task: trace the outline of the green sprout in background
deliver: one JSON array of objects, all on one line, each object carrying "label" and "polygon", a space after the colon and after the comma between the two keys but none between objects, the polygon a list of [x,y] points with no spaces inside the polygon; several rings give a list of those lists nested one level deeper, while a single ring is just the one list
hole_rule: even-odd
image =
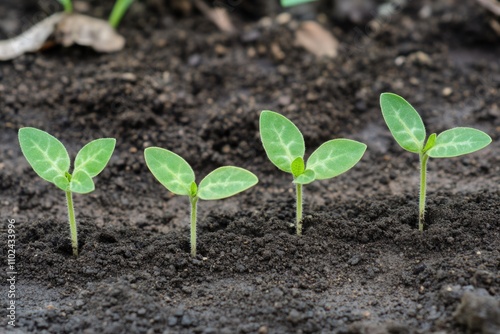
[{"label": "green sprout in background", "polygon": [[[117,28],[123,17],[130,6],[135,0],[117,0],[114,5],[111,13],[108,19],[109,24],[114,28]],[[73,9],[72,0],[58,0],[63,6],[65,13],[69,14],[73,13]]]},{"label": "green sprout in background", "polygon": [[188,196],[191,204],[191,221],[190,228],[191,256],[196,257],[196,243],[197,205],[198,199],[207,200],[215,200],[227,198],[246,190],[257,184],[258,179],[254,174],[247,170],[241,168],[230,166],[221,167],[216,169],[210,173],[197,185],[195,182],[195,175],[190,165],[180,156],[168,150],[156,147],[150,147],[144,150],[145,161],[148,167],[157,180],[166,188],[174,194]]},{"label": "green sprout in background", "polygon": [[325,142],[311,154],[306,164],[304,163],[305,145],[303,136],[299,129],[289,120],[276,112],[265,110],[260,114],[260,135],[264,148],[269,159],[276,167],[285,172],[292,174],[296,189],[296,225],[297,235],[302,235],[302,186],[317,180],[329,179],[337,176],[347,171],[357,164],[362,157],[367,147],[365,144],[350,139],[336,139]]},{"label": "green sprout in background", "polygon": [[75,159],[73,174],[69,174],[70,162],[69,155],[63,144],[53,136],[36,128],[26,127],[20,129],[18,134],[20,146],[23,154],[35,172],[43,179],[54,184],[66,193],[72,247],[74,256],[78,256],[78,247],[77,228],[74,211],[72,193],[78,193],[83,194],[92,192],[96,189],[92,178],[96,176],[104,169],[110,158],[114,150],[116,140],[112,138],[105,138],[94,140],[85,145],[78,153]]},{"label": "green sprout in background", "polygon": [[380,103],[383,116],[388,127],[391,133],[399,145],[404,149],[410,152],[418,153],[420,157],[420,185],[419,208],[419,230],[423,232],[424,226],[425,205],[426,197],[426,170],[429,157],[438,158],[443,158],[454,157],[474,152],[483,148],[490,144],[492,140],[487,134],[479,130],[473,128],[459,127],[450,129],[443,132],[438,135],[434,133],[429,136],[426,142],[426,130],[423,122],[417,111],[403,98],[393,93],[383,93],[380,97]]},{"label": "green sprout in background", "polygon": [[114,28],[117,28],[123,17],[130,6],[133,2],[135,0],[117,0],[114,5],[111,13],[108,20],[109,24]]},{"label": "green sprout in background", "polygon": [[285,7],[289,7],[299,5],[310,2],[317,1],[315,0],[281,0],[281,6]]},{"label": "green sprout in background", "polygon": [[69,14],[73,13],[73,9],[72,0],[57,0],[63,5],[64,11],[68,14]]}]

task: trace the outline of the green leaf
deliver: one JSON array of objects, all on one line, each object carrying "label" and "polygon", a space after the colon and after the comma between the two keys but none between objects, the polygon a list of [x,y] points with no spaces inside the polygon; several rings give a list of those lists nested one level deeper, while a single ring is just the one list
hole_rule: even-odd
[{"label": "green leaf", "polygon": [[258,178],[251,172],[242,168],[230,166],[218,168],[210,173],[200,182],[198,189],[198,197],[204,200],[215,200],[229,197],[241,192],[257,184]]},{"label": "green leaf", "polygon": [[383,93],[380,97],[380,103],[383,116],[388,127],[393,136],[400,146],[404,149],[414,153],[419,153],[422,151],[426,135],[425,127],[420,116],[414,108],[403,98],[393,93]]},{"label": "green leaf", "polygon": [[281,170],[286,172],[291,173],[291,163],[298,157],[303,157],[305,152],[305,146],[303,136],[297,127],[289,120],[285,117],[272,111],[264,110],[260,116],[260,134],[263,145],[267,155],[273,164]]},{"label": "green leaf", "polygon": [[90,177],[94,177],[100,173],[104,169],[110,158],[114,150],[116,141],[114,138],[100,138],[92,141],[85,145],[78,153],[75,159],[75,166],[74,173],[81,171],[85,171]]},{"label": "green leaf", "polygon": [[108,20],[109,24],[114,28],[116,28],[119,24],[122,18],[134,0],[117,0],[114,5],[111,13]]},{"label": "green leaf", "polygon": [[198,189],[197,185],[194,181],[191,183],[190,192],[190,196],[193,197],[197,195]]},{"label": "green leaf", "polygon": [[68,172],[70,165],[70,159],[67,151],[61,142],[51,135],[44,131],[29,127],[20,128],[18,135],[20,146],[23,154],[36,173],[43,179],[53,183],[55,178],[59,176],[65,177],[65,173]]},{"label": "green leaf", "polygon": [[69,14],[73,12],[72,0],[57,0],[63,5],[65,12]]},{"label": "green leaf", "polygon": [[316,0],[281,0],[281,5],[284,7],[289,7],[299,5],[310,2],[314,1]]},{"label": "green leaf", "polygon": [[71,192],[83,194],[88,193],[94,191],[95,188],[94,183],[91,176],[86,173],[85,171],[81,170],[76,172],[71,176],[70,186],[69,188]]},{"label": "green leaf", "polygon": [[316,176],[313,170],[309,169],[306,169],[304,172],[293,180],[293,183],[300,184],[308,184],[312,182],[316,179]]},{"label": "green leaf", "polygon": [[171,192],[175,194],[189,196],[191,193],[191,186],[195,179],[195,175],[190,165],[180,156],[168,150],[156,147],[146,148],[144,153],[147,166],[158,181]]},{"label": "green leaf", "polygon": [[424,148],[423,149],[424,154],[426,152],[430,149],[435,146],[436,141],[436,137],[437,137],[435,133],[434,133],[430,135]]},{"label": "green leaf", "polygon": [[70,189],[70,181],[66,178],[68,177],[58,175],[54,178],[53,183],[59,188],[64,191],[69,191]]},{"label": "green leaf", "polygon": [[435,144],[427,153],[430,157],[437,158],[454,157],[474,152],[479,150],[489,145],[493,140],[485,133],[479,130],[472,128],[458,127],[447,130],[441,133],[437,136]]},{"label": "green leaf", "polygon": [[291,167],[291,169],[292,173],[295,178],[302,174],[303,173],[305,169],[305,165],[304,161],[302,157],[298,157],[292,162]]},{"label": "green leaf", "polygon": [[332,178],[341,174],[352,168],[362,157],[367,147],[365,144],[353,140],[345,139],[336,139],[325,142],[317,150],[312,153],[307,162],[307,169],[312,169],[315,173],[315,178],[319,180]]}]

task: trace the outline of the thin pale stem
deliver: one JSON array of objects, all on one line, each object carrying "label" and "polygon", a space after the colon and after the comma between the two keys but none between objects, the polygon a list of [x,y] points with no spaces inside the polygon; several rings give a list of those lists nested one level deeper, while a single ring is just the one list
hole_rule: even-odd
[{"label": "thin pale stem", "polygon": [[302,198],[302,184],[297,183],[296,186],[296,223],[297,235],[302,235],[302,203],[303,205]]},{"label": "thin pale stem", "polygon": [[68,210],[68,214],[70,229],[71,241],[72,245],[73,253],[74,256],[78,256],[78,242],[77,227],[75,217],[73,204],[72,193],[71,191],[66,191],[66,197]]},{"label": "thin pale stem", "polygon": [[429,157],[426,153],[420,155],[420,185],[419,208],[419,231],[423,231],[424,229],[425,208],[426,196],[426,174],[427,164]]},{"label": "thin pale stem", "polygon": [[198,198],[199,197],[195,196],[194,197],[190,197],[191,209],[191,224],[190,228],[191,234],[190,238],[191,244],[191,255],[192,257],[196,257],[196,240],[197,236],[196,232],[197,216],[197,206]]}]

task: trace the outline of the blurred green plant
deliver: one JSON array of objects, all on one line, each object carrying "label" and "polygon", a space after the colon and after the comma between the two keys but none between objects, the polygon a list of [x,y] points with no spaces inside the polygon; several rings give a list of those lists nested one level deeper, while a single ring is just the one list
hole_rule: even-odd
[{"label": "blurred green plant", "polygon": [[70,0],[58,0],[63,6],[65,12],[69,14],[73,12],[73,8],[72,1]]},{"label": "blurred green plant", "polygon": [[281,0],[281,5],[284,7],[290,7],[303,4],[306,3],[315,1],[317,0]]},{"label": "blurred green plant", "polygon": [[[111,13],[108,19],[109,24],[114,28],[118,27],[118,26],[126,12],[130,6],[135,0],[117,0],[114,5]],[[65,12],[69,14],[73,13],[73,9],[72,0],[58,0],[63,6]]]},{"label": "blurred green plant", "polygon": [[114,5],[111,13],[108,20],[109,23],[112,27],[117,28],[123,17],[130,6],[134,1],[135,0],[117,0]]}]

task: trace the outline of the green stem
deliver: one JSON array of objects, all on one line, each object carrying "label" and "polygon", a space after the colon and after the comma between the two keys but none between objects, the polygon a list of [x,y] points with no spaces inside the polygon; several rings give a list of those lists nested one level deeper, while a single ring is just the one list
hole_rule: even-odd
[{"label": "green stem", "polygon": [[191,255],[192,257],[196,257],[196,237],[197,237],[196,233],[197,213],[197,206],[198,198],[199,197],[195,196],[194,197],[190,197],[191,209],[191,223],[190,230],[191,234],[190,238],[191,242]]},{"label": "green stem", "polygon": [[297,183],[296,186],[296,223],[297,235],[302,235],[302,184]]},{"label": "green stem", "polygon": [[419,208],[419,231],[423,231],[424,229],[425,202],[426,200],[426,174],[427,164],[429,157],[426,153],[422,153],[424,154],[420,154],[420,185]]},{"label": "green stem", "polygon": [[59,1],[63,6],[65,13],[69,14],[73,13],[73,9],[72,0],[59,0]]},{"label": "green stem", "polygon": [[77,227],[75,217],[73,204],[72,193],[71,191],[66,191],[66,197],[68,210],[68,214],[70,227],[70,231],[72,247],[74,256],[78,256],[78,244]]},{"label": "green stem", "polygon": [[111,13],[108,20],[109,24],[114,28],[117,28],[123,17],[126,12],[134,0],[117,0],[114,5]]}]

